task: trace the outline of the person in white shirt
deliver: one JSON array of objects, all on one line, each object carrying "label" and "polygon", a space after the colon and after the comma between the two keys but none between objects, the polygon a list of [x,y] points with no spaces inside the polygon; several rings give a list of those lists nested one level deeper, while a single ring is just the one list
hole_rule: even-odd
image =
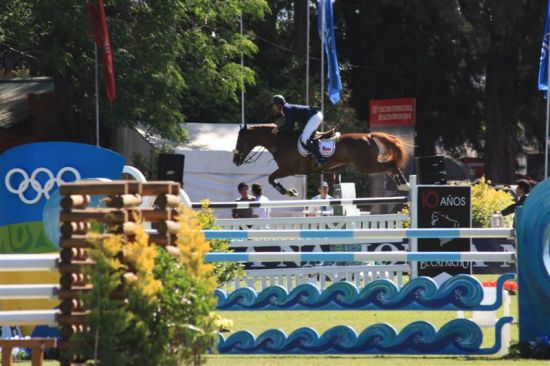
[{"label": "person in white shirt", "polygon": [[[317,195],[312,198],[313,200],[326,199],[333,199],[333,198],[329,193],[329,186],[327,182],[322,182],[320,187],[319,190],[319,195]],[[322,215],[330,215],[332,210],[331,211],[330,206],[322,206],[318,208],[320,211]]]},{"label": "person in white shirt", "polygon": [[[257,184],[252,184],[251,188],[252,192],[255,197],[255,201],[258,202],[266,202],[271,201],[264,195],[263,194],[263,190],[261,185]],[[270,214],[271,210],[270,208],[265,208],[262,207],[258,208],[254,208],[254,213],[253,217],[262,218],[266,218],[264,219],[270,218]]]}]

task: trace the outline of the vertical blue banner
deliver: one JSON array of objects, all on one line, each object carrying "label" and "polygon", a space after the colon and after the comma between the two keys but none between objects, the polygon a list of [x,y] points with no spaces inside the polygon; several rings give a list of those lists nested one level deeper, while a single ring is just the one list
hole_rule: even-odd
[{"label": "vertical blue banner", "polygon": [[[332,0],[318,0],[318,29],[320,38],[324,40],[324,47],[328,62],[328,92],[330,101],[334,104],[338,103],[340,100],[340,92],[342,88],[342,84],[340,78],[338,61],[336,49],[334,27],[334,21]],[[322,7],[324,3],[325,28],[323,33],[323,14]]]},{"label": "vertical blue banner", "polygon": [[547,10],[542,43],[541,50],[541,55],[539,68],[538,85],[538,90],[548,90],[548,54],[550,38],[550,0],[547,6]]}]

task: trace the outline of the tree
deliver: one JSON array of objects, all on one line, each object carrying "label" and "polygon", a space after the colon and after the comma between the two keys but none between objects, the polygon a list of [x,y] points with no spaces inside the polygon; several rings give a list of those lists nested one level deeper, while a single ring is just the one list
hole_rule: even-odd
[{"label": "tree", "polygon": [[516,160],[521,148],[518,141],[519,126],[524,125],[529,137],[542,136],[540,121],[544,119],[540,94],[536,92],[536,77],[545,9],[544,2],[508,0],[468,0],[448,1],[426,0],[383,0],[366,2],[357,0],[335,3],[339,27],[341,60],[364,67],[350,69],[349,84],[351,91],[351,104],[356,108],[360,118],[367,119],[369,99],[414,96],[417,100],[417,156],[434,154],[434,143],[440,136],[448,149],[460,155],[466,142],[485,157],[487,175],[492,180],[509,184],[515,180]]},{"label": "tree", "polygon": [[[144,1],[114,0],[107,2],[106,9],[114,58],[117,89],[117,99],[112,106],[107,105],[105,98],[101,97],[102,141],[108,141],[113,127],[124,125],[144,124],[153,132],[172,139],[181,139],[185,136],[179,126],[186,114],[201,115],[197,110],[207,110],[235,99],[236,92],[254,81],[253,72],[245,67],[243,78],[238,59],[241,52],[248,56],[256,51],[253,43],[246,37],[239,37],[238,22],[240,12],[252,18],[261,17],[267,9],[265,0],[228,0],[221,2],[213,0],[194,1],[188,0]],[[32,57],[24,60],[24,66],[29,67],[31,75],[50,75],[55,79],[58,116],[63,120],[69,138],[79,141],[93,142],[94,111],[93,84],[93,44],[88,35],[90,30],[85,1],[59,0],[45,1],[31,0],[4,0],[0,5],[0,42]]]},{"label": "tree", "polygon": [[481,131],[481,110],[479,102],[481,91],[477,66],[465,48],[465,41],[460,29],[466,25],[451,1],[424,0],[364,1],[354,0],[345,2],[336,2],[335,6],[339,29],[339,49],[342,61],[356,66],[349,70],[349,84],[351,91],[351,105],[356,108],[360,119],[368,119],[369,99],[415,97],[417,101],[417,155],[433,155],[435,143],[439,136],[443,136],[447,148],[457,148],[467,141],[479,147],[478,138]]},{"label": "tree", "polygon": [[472,52],[483,61],[485,69],[484,88],[485,98],[483,102],[485,114],[484,156],[487,176],[494,181],[512,184],[515,180],[517,156],[521,149],[518,139],[520,124],[526,126],[528,131],[543,136],[540,132],[543,119],[542,98],[536,90],[536,82],[545,10],[545,2],[504,0],[487,0],[483,1],[463,0],[459,2],[464,16],[472,25],[470,44]]}]

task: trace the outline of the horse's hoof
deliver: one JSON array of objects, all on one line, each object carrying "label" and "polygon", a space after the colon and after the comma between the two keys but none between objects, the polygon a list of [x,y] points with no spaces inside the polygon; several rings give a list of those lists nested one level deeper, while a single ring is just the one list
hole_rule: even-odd
[{"label": "horse's hoof", "polygon": [[291,197],[295,197],[298,196],[298,192],[294,188],[290,188],[290,190],[289,188],[286,194]]},{"label": "horse's hoof", "polygon": [[403,191],[407,192],[410,191],[410,186],[407,182],[406,184],[401,184],[397,186],[397,188],[399,191]]}]

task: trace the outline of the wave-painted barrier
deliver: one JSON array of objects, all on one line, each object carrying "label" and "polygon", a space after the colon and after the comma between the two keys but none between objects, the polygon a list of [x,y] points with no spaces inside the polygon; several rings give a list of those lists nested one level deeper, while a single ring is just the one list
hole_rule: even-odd
[{"label": "wave-painted barrier", "polygon": [[467,275],[458,275],[451,278],[440,286],[432,279],[428,277],[420,277],[413,279],[401,288],[391,281],[384,279],[373,281],[361,289],[349,282],[336,282],[323,291],[313,284],[302,284],[290,291],[281,286],[271,286],[258,293],[252,288],[240,288],[229,293],[219,289],[215,292],[218,310],[462,310],[485,311],[495,310],[501,307],[503,286],[505,281],[516,277],[512,272],[500,276],[497,282],[497,296],[493,304],[481,305],[484,293],[482,284],[474,277]]},{"label": "wave-painted barrier", "polygon": [[408,325],[399,333],[390,325],[383,323],[369,326],[359,334],[353,328],[346,326],[335,326],[320,335],[315,329],[309,327],[299,328],[288,335],[280,329],[269,329],[256,337],[249,331],[240,331],[230,335],[227,339],[221,336],[218,346],[219,353],[236,354],[389,354],[465,354],[474,355],[493,354],[500,350],[502,343],[502,328],[514,319],[510,317],[504,317],[499,319],[495,326],[495,344],[488,348],[481,348],[483,337],[481,330],[478,325],[468,319],[455,319],[445,324],[438,330],[430,323],[423,321],[417,321]]}]

